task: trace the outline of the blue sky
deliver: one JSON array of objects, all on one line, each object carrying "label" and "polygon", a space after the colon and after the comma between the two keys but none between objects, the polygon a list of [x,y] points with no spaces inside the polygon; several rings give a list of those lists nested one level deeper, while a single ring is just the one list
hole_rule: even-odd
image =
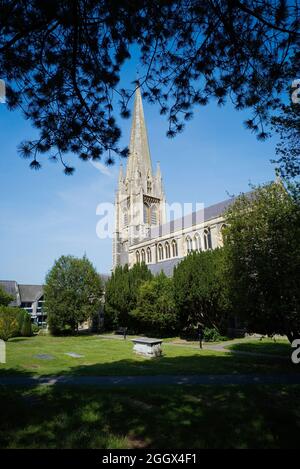
[{"label": "blue sky", "polygon": [[[42,170],[37,172],[30,170],[27,161],[20,158],[17,153],[17,144],[35,133],[29,122],[25,121],[19,112],[9,112],[4,104],[0,105],[0,279],[15,279],[21,283],[43,283],[46,273],[60,255],[69,254],[81,257],[85,252],[100,273],[110,272],[112,262],[111,239],[99,240],[96,234],[96,227],[99,217],[95,211],[99,203],[113,202],[117,183],[118,163],[113,167],[95,166],[87,162],[76,161],[76,170],[73,176],[65,176],[60,165],[44,160]],[[193,120],[188,122],[184,132],[171,140],[166,137],[167,123],[164,117],[160,116],[157,107],[144,102],[144,107],[153,166],[160,161],[168,203],[203,202],[206,206],[228,198],[228,194],[237,194],[248,189],[249,182],[256,184],[274,179],[274,166],[269,161],[274,157],[275,139],[259,143],[255,136],[243,127],[242,121],[250,114],[235,111],[230,105],[220,108],[213,104],[195,111]],[[130,120],[121,120],[123,146],[129,144]],[[133,63],[126,66],[127,81],[135,79],[136,67]]]}]

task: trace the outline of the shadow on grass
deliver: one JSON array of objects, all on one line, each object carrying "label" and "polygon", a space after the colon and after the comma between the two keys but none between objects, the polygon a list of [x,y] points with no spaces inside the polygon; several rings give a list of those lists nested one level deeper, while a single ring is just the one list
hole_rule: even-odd
[{"label": "shadow on grass", "polygon": [[[281,360],[273,356],[247,356],[228,353],[222,353],[205,350],[194,354],[183,350],[179,352],[170,346],[167,350],[167,355],[153,359],[142,359],[132,354],[132,358],[114,359],[109,354],[105,357],[100,357],[97,364],[97,356],[76,358],[69,359],[63,351],[57,358],[54,352],[48,350],[47,353],[53,353],[54,357],[50,360],[38,360],[33,353],[32,357],[35,361],[27,359],[16,366],[0,366],[0,377],[5,375],[32,376],[55,376],[60,375],[101,376],[177,375],[210,374],[226,374],[253,373],[257,374],[300,373],[300,366],[295,365],[289,360]],[[80,353],[80,348],[75,351]]]},{"label": "shadow on grass", "polygon": [[291,354],[293,349],[292,349],[290,344],[286,342],[266,342],[258,340],[254,342],[243,343],[239,343],[228,346],[228,349],[234,351],[242,351],[254,353],[260,353],[285,357],[289,357]]},{"label": "shadow on grass", "polygon": [[101,390],[89,387],[76,388],[52,386],[40,388],[16,389],[0,387],[0,448],[35,448],[229,448],[297,448],[299,444],[300,387],[268,386],[217,386],[201,386],[141,388],[122,388]]}]

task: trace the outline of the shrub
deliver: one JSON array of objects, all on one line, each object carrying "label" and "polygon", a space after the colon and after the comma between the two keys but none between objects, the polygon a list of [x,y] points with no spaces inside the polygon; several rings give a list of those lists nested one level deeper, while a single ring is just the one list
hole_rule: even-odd
[{"label": "shrub", "polygon": [[5,306],[0,306],[0,339],[6,341],[10,338],[20,335],[20,316],[23,311],[18,308],[11,307]]},{"label": "shrub", "polygon": [[25,337],[31,336],[32,334],[31,318],[27,311],[18,308],[17,311],[18,330],[18,334],[17,335]]},{"label": "shrub", "polygon": [[35,323],[33,323],[32,326],[32,333],[34,334],[38,334],[40,330],[40,327]]},{"label": "shrub", "polygon": [[23,317],[23,320],[20,332],[20,335],[23,337],[28,337],[32,335],[32,329],[31,318],[30,316],[26,311]]},{"label": "shrub", "polygon": [[227,340],[227,337],[221,335],[216,328],[204,328],[204,333],[203,335],[204,341],[209,342],[214,342]]}]

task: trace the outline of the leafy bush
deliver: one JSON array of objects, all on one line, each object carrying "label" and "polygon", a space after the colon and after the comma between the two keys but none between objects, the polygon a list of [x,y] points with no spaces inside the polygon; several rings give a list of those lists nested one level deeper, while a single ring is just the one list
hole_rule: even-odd
[{"label": "leafy bush", "polygon": [[15,337],[21,335],[21,325],[22,323],[21,318],[25,311],[18,308],[11,307],[5,306],[0,306],[0,339],[6,341],[10,338]]},{"label": "leafy bush", "polygon": [[35,323],[33,323],[32,326],[32,333],[34,334],[38,334],[40,330],[40,327]]},{"label": "leafy bush", "polygon": [[26,311],[18,308],[17,316],[18,326],[18,333],[17,335],[25,337],[28,337],[32,335],[32,331],[31,318],[30,314]]},{"label": "leafy bush", "polygon": [[221,335],[217,329],[215,328],[204,328],[203,335],[204,341],[209,342],[215,342],[227,340],[227,337]]},{"label": "leafy bush", "polygon": [[7,306],[14,300],[13,296],[9,295],[0,285],[0,305]]}]

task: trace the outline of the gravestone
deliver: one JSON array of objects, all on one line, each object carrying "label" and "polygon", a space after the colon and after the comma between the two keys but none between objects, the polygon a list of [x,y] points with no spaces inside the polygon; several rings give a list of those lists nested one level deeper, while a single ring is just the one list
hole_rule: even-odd
[{"label": "gravestone", "polygon": [[84,357],[84,355],[76,354],[78,353],[69,352],[68,353],[64,353],[67,355],[73,358],[80,358]]},{"label": "gravestone", "polygon": [[51,360],[55,358],[54,356],[47,354],[38,354],[33,357],[39,359],[44,360]]},{"label": "gravestone", "polygon": [[131,339],[134,345],[133,350],[138,354],[150,358],[157,357],[161,356],[162,352],[162,347],[161,349],[162,341],[163,340],[152,338],[143,337],[139,338]]}]

